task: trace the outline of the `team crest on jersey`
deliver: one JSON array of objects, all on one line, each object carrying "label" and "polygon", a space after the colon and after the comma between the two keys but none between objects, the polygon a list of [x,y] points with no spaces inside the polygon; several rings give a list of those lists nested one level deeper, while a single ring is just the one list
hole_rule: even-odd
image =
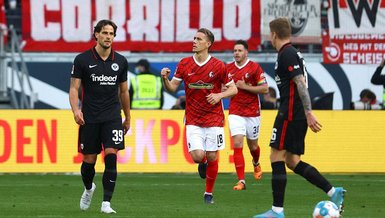
[{"label": "team crest on jersey", "polygon": [[214,75],[215,74],[211,71],[209,74],[209,76],[211,79]]},{"label": "team crest on jersey", "polygon": [[249,78],[249,73],[246,73],[245,76],[246,79]]},{"label": "team crest on jersey", "polygon": [[113,63],[111,66],[111,69],[115,71],[118,71],[119,69],[119,65],[117,63]]},{"label": "team crest on jersey", "polygon": [[213,89],[214,85],[210,83],[204,83],[203,81],[199,80],[198,82],[194,83],[190,83],[188,86],[189,88],[194,89]]}]

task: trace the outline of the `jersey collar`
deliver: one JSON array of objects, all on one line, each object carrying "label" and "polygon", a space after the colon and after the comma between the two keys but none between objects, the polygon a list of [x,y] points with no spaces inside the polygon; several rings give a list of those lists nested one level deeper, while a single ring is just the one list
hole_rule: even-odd
[{"label": "jersey collar", "polygon": [[291,42],[287,42],[289,43],[284,44],[280,49],[278,52],[279,54],[287,47],[292,45],[292,43]]},{"label": "jersey collar", "polygon": [[250,60],[248,58],[245,63],[241,66],[238,66],[237,62],[234,62],[236,67],[239,69],[241,69],[248,64]]},{"label": "jersey collar", "polygon": [[[102,60],[102,61],[104,60],[100,57],[95,48],[95,45],[91,50],[93,54],[93,57],[97,60]],[[112,48],[108,58],[107,57],[106,61],[113,61],[115,57],[114,53],[115,53],[113,49]]]},{"label": "jersey collar", "polygon": [[200,63],[196,60],[194,55],[192,56],[194,61],[198,66],[202,66],[206,64],[211,58],[211,54],[210,56],[209,54],[207,58],[204,62]]}]

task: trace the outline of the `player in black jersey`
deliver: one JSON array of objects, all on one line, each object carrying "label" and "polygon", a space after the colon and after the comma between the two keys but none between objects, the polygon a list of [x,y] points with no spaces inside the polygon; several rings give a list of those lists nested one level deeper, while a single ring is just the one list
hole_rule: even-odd
[{"label": "player in black jersey", "polygon": [[[103,184],[104,194],[101,208],[101,212],[106,213],[117,213],[110,207],[110,201],[114,191],[117,174],[116,166],[117,162],[117,151],[124,149],[124,136],[130,127],[130,102],[127,79],[128,65],[127,61],[125,57],[112,50],[112,46],[113,40],[116,35],[117,26],[111,20],[100,20],[94,28],[94,37],[96,41],[96,46],[76,56],[71,74],[69,97],[70,102],[75,121],[80,126],[79,131],[79,140],[78,149],[83,155],[83,161],[81,167],[81,174],[85,189],[80,200],[80,210],[87,210],[91,204],[92,196],[96,186],[93,180],[95,173],[95,164],[97,159],[97,155],[104,149],[104,155],[105,169],[103,175]],[[78,97],[80,85],[82,89],[81,107],[79,106]],[[125,118],[122,124],[121,108],[123,108]]]},{"label": "player in black jersey", "polygon": [[270,157],[272,169],[272,180],[273,202],[272,209],[262,214],[256,215],[253,218],[278,217],[284,217],[283,207],[285,190],[287,178],[285,165],[299,175],[328,194],[333,202],[342,209],[345,190],[341,187],[334,187],[319,173],[317,169],[307,163],[301,161],[301,156],[304,152],[305,143],[304,142],[308,126],[315,133],[319,132],[322,126],[312,112],[310,97],[307,87],[307,73],[304,60],[301,54],[297,49],[293,47],[290,41],[291,33],[291,27],[287,18],[278,18],[270,22],[271,40],[273,46],[278,52],[277,61],[275,67],[275,78],[280,94],[280,104],[277,116],[274,125],[270,143],[271,151]]}]

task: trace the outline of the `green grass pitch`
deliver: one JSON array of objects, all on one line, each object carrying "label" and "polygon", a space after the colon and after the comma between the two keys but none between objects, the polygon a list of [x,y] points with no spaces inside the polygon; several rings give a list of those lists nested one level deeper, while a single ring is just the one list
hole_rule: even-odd
[{"label": "green grass pitch", "polygon": [[[48,174],[0,174],[0,217],[17,217],[21,218],[34,217],[42,218],[77,217],[133,217],[192,218],[204,217],[211,218],[234,218],[238,217],[249,218],[270,208],[272,200],[270,180],[271,174],[264,174],[263,179],[257,183],[250,174],[246,176],[247,190],[243,191],[233,191],[232,187],[236,181],[236,174],[218,174],[214,192],[215,205],[207,205],[203,203],[204,181],[196,174],[135,174],[119,174],[115,191],[111,204],[112,208],[116,210],[117,214],[109,215],[101,214],[100,209],[102,194],[101,174],[97,174],[94,180],[97,186],[90,209],[86,211],[79,211],[79,200],[83,189],[80,175]],[[367,174],[347,175],[324,174],[336,186],[342,185],[347,189],[344,217],[350,218],[357,217],[385,217],[385,174],[371,175]],[[313,186],[301,177],[289,173],[285,201],[285,214],[287,218],[310,217],[314,206],[320,201],[329,199],[321,190]]]}]

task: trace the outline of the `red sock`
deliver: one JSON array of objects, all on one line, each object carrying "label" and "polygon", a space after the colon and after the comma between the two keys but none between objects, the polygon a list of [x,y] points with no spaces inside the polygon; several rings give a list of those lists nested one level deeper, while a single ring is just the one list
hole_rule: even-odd
[{"label": "red sock", "polygon": [[233,155],[236,172],[239,180],[244,180],[245,178],[245,163],[243,154],[242,150],[244,149],[242,147],[240,148],[234,148],[234,155]]},{"label": "red sock", "polygon": [[250,152],[253,158],[254,163],[259,163],[260,153],[260,147],[258,146],[256,150],[252,151],[251,149]]},{"label": "red sock", "polygon": [[212,193],[214,188],[214,186],[218,172],[218,159],[212,162],[208,162],[206,174],[206,192],[208,193]]},{"label": "red sock", "polygon": [[205,155],[200,163],[206,163],[207,161],[207,159]]}]

